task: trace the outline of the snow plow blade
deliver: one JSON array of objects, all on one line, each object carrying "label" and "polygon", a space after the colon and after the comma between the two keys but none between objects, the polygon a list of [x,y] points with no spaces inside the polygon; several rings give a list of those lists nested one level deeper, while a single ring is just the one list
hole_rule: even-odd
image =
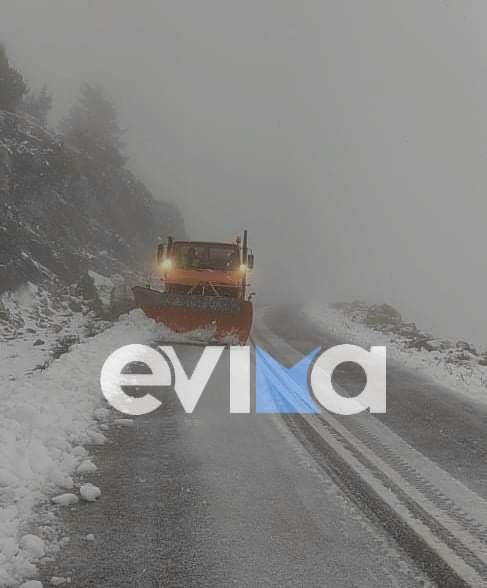
[{"label": "snow plow blade", "polygon": [[169,293],[164,293],[147,287],[135,286],[133,290],[136,306],[141,308],[148,317],[162,324],[177,334],[197,332],[196,339],[206,343],[235,344],[245,345],[249,339],[253,316],[253,307],[251,302],[222,296],[185,295]]}]

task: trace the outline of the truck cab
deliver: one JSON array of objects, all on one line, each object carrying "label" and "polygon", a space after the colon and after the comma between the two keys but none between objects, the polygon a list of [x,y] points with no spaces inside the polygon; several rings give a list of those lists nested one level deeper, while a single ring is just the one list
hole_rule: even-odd
[{"label": "truck cab", "polygon": [[165,292],[190,295],[219,296],[237,298],[243,298],[245,290],[247,273],[253,266],[253,254],[247,250],[245,253],[238,240],[233,243],[197,241],[174,241],[169,238],[167,245],[159,246],[158,253],[158,261],[162,280],[165,286]]}]

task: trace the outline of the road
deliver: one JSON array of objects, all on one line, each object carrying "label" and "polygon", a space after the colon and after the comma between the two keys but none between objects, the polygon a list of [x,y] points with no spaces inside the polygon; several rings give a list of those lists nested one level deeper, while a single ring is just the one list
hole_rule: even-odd
[{"label": "road", "polygon": [[[487,406],[467,399],[463,396],[424,378],[389,361],[387,367],[387,414],[378,416],[381,421],[410,444],[481,496],[487,499],[487,462],[486,458],[487,444]],[[304,354],[318,346],[326,348],[345,342],[313,325],[297,307],[283,307],[270,312],[267,317],[273,331],[294,348]],[[337,380],[348,390],[360,389],[364,382],[359,373],[349,368],[338,368]]]},{"label": "road", "polygon": [[[185,415],[174,393],[164,393],[162,407],[153,414],[135,419],[133,426],[112,427],[107,445],[93,448],[98,471],[89,479],[103,490],[101,499],[93,504],[80,504],[62,513],[68,543],[55,560],[42,567],[42,578],[47,586],[52,576],[70,577],[72,586],[120,587],[199,586],[255,586],[400,587],[429,586],[434,579],[441,586],[484,585],[484,526],[487,522],[485,460],[486,437],[480,426],[486,415],[454,394],[395,366],[388,366],[388,413],[381,418],[284,415],[229,415],[228,356],[223,357],[193,415]],[[327,347],[338,341],[308,323],[296,308],[283,307],[267,312],[257,321],[256,340],[283,363],[292,364],[318,344]],[[338,372],[337,382],[351,392],[363,383],[361,373],[345,368]],[[202,350],[179,345],[177,352],[188,372],[193,368]],[[95,542],[86,540],[87,534],[95,534]]]},{"label": "road", "polygon": [[[363,511],[371,512],[423,568],[442,586],[487,586],[487,503],[486,499],[487,463],[486,459],[487,437],[484,425],[487,415],[486,405],[468,399],[463,395],[435,383],[388,360],[387,369],[387,415],[372,415],[365,413],[351,417],[338,417],[324,411],[318,416],[294,415],[287,420],[298,436],[345,492],[361,505]],[[264,312],[259,325],[259,337],[264,346],[284,364],[291,365],[318,345],[325,349],[344,342],[314,324],[296,307],[282,307]],[[345,395],[359,393],[365,382],[365,377],[356,366],[345,364],[336,369],[334,381]],[[317,452],[312,445],[321,447]]]},{"label": "road", "polygon": [[[114,428],[109,434],[110,443],[93,449],[99,471],[89,479],[101,488],[102,496],[96,504],[80,504],[62,513],[65,532],[70,541],[55,561],[44,566],[42,573],[46,586],[52,576],[71,577],[71,586],[119,587],[200,586],[335,586],[339,587],[424,586],[429,582],[413,561],[381,527],[347,496],[298,440],[281,417],[273,415],[230,415],[228,411],[228,360],[226,356],[219,365],[194,413],[186,416],[174,394],[165,394],[162,408],[150,415],[136,418],[134,425]],[[187,370],[194,366],[201,350],[195,347],[179,347],[177,351]],[[95,534],[95,542],[86,540],[88,534]]]}]

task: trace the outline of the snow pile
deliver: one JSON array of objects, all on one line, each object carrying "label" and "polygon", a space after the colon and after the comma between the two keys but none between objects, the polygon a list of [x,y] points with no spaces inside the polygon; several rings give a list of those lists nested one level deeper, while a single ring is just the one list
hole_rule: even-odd
[{"label": "snow pile", "polygon": [[91,461],[89,460],[85,460],[81,462],[81,463],[77,468],[77,473],[81,475],[85,475],[96,472],[97,468],[95,464]]},{"label": "snow pile", "polygon": [[51,585],[55,586],[59,586],[69,583],[67,578],[61,577],[57,577],[55,576],[51,578],[50,583]]},{"label": "snow pile", "polygon": [[79,502],[78,498],[75,494],[69,493],[63,493],[65,494],[58,495],[52,498],[52,502],[57,505],[63,507],[67,507],[75,504]]},{"label": "snow pile", "polygon": [[42,583],[38,581],[28,581],[22,584],[21,584],[20,588],[43,588]]},{"label": "snow pile", "polygon": [[23,550],[31,554],[34,558],[38,558],[42,557],[45,553],[45,545],[43,540],[36,535],[28,534],[21,538],[20,546]]},{"label": "snow pile", "polygon": [[87,502],[94,502],[101,496],[101,492],[99,488],[94,485],[90,483],[85,483],[80,488],[80,495],[83,500]]},{"label": "snow pile", "polygon": [[363,324],[367,319],[367,308],[384,308],[364,305],[342,305],[338,308],[316,304],[309,304],[304,309],[305,315],[318,327],[334,334],[340,339],[368,348],[372,345],[386,346],[388,359],[393,360],[410,369],[419,371],[424,375],[475,400],[487,403],[487,366],[481,364],[483,355],[477,355],[469,344],[462,342],[455,344],[448,341],[435,339],[418,331],[414,325],[402,322],[397,328],[382,331]]},{"label": "snow pile", "polygon": [[[77,468],[84,472],[92,471],[94,466],[88,458],[88,453],[81,445],[91,443],[103,443],[105,438],[99,430],[100,424],[100,409],[105,410],[99,384],[99,375],[105,359],[123,344],[147,343],[168,334],[140,311],[134,311],[129,315],[125,315],[111,328],[96,336],[85,340],[55,361],[46,369],[10,381],[1,373],[9,369],[7,358],[3,357],[5,349],[0,345],[0,374],[2,385],[0,392],[0,586],[18,586],[22,578],[35,576],[35,561],[44,553],[43,538],[24,534],[35,506],[53,496],[56,504],[67,506],[79,498],[71,476]],[[98,493],[94,487],[85,492],[87,497],[93,498]]]}]

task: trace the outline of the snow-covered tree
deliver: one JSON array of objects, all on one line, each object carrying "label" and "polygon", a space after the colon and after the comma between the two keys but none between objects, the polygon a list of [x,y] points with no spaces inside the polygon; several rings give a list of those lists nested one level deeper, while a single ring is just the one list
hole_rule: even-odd
[{"label": "snow-covered tree", "polygon": [[35,94],[33,92],[29,92],[23,99],[19,109],[36,118],[43,127],[45,127],[47,123],[47,116],[52,107],[53,100],[47,89],[47,86],[44,84],[39,93]]},{"label": "snow-covered tree", "polygon": [[22,75],[14,68],[10,65],[5,46],[0,43],[0,110],[15,111],[21,101],[23,96],[27,93],[28,89],[27,85],[24,80]]},{"label": "snow-covered tree", "polygon": [[119,128],[117,110],[114,104],[105,97],[103,87],[99,84],[84,83],[81,87],[78,103],[72,107],[69,114],[62,122],[60,126],[65,142],[75,147],[82,153],[86,155],[91,159],[105,165],[120,167],[124,166],[125,160],[121,152],[123,145],[121,138],[123,131]]}]

